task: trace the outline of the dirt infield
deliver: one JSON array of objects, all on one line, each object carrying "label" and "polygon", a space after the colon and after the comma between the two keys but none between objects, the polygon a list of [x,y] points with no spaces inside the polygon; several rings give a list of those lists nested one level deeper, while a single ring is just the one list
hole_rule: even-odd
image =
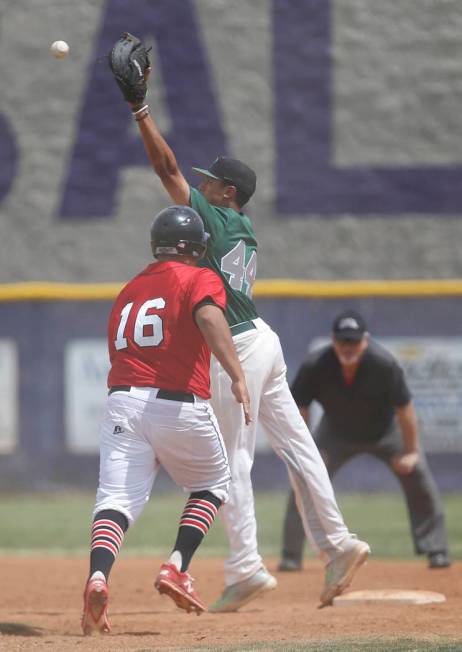
[{"label": "dirt infield", "polygon": [[[240,613],[218,615],[206,613],[199,617],[178,611],[168,598],[159,596],[151,586],[160,562],[152,559],[120,559],[111,576],[110,617],[113,630],[109,636],[88,639],[81,636],[79,622],[83,586],[88,563],[81,559],[23,558],[4,557],[0,559],[1,570],[0,619],[0,651],[32,650],[96,652],[141,651],[182,648],[187,649],[268,641],[286,643],[291,642],[408,636],[426,639],[441,637],[462,638],[462,562],[456,562],[450,569],[429,571],[422,559],[410,562],[371,561],[359,572],[351,589],[378,589],[382,588],[423,589],[437,591],[446,594],[447,602],[443,604],[413,606],[331,607],[318,610],[318,596],[323,580],[323,571],[320,562],[308,562],[302,573],[275,573],[279,581],[278,588],[260,600],[250,603]],[[210,603],[222,590],[222,561],[212,560],[194,560],[191,570],[196,579],[196,589],[205,602]],[[270,562],[267,567],[273,572],[276,563]]]}]

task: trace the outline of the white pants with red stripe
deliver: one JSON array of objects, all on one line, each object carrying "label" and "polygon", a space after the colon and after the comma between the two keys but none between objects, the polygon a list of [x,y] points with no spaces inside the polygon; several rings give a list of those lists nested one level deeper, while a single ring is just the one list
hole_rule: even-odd
[{"label": "white pants with red stripe", "polygon": [[156,398],[157,389],[132,387],[130,392],[115,392],[108,397],[106,412],[101,428],[100,455],[100,478],[94,514],[104,509],[113,509],[123,513],[131,524],[136,520],[149,498],[156,475],[161,464],[178,486],[182,486],[187,493],[208,490],[223,501],[227,501],[230,476],[228,460],[224,443],[212,408],[208,401],[196,396],[194,403],[181,402]]},{"label": "white pants with red stripe", "polygon": [[229,586],[252,576],[263,563],[258,551],[253,495],[250,473],[254,458],[257,419],[263,428],[275,453],[285,462],[303,521],[305,531],[315,550],[327,560],[334,558],[350,535],[338,507],[326,468],[315,443],[294,401],[286,380],[286,367],[278,336],[262,319],[255,319],[256,328],[232,337],[245,373],[251,400],[251,408],[254,420],[248,427],[244,423],[242,408],[235,400],[231,392],[229,378],[217,360],[212,358],[211,376],[212,382],[212,403],[227,448],[232,477],[228,502],[219,510],[229,538],[230,556],[225,563],[225,584]]}]

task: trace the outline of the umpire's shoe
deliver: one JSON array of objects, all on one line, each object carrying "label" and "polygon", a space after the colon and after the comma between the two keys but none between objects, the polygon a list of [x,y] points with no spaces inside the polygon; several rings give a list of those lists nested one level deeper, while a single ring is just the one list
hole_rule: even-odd
[{"label": "umpire's shoe", "polygon": [[255,598],[263,593],[276,588],[277,584],[277,580],[262,566],[254,575],[247,579],[226,588],[218,600],[209,607],[209,612],[215,613],[224,612],[234,612]]},{"label": "umpire's shoe", "polygon": [[333,560],[327,564],[325,572],[325,585],[320,597],[320,608],[332,604],[333,598],[342,593],[349,585],[360,566],[365,563],[371,551],[369,545],[365,542],[351,538],[348,546],[345,551],[341,553]]},{"label": "umpire's shoe", "polygon": [[110,627],[107,615],[108,593],[108,588],[103,574],[99,572],[93,575],[88,581],[84,593],[84,609],[82,617],[81,624],[84,635],[91,635],[95,633],[109,633]]},{"label": "umpire's shoe", "polygon": [[283,557],[280,562],[278,566],[277,570],[281,572],[296,572],[302,570],[302,562],[298,560],[287,557]]},{"label": "umpire's shoe", "polygon": [[433,552],[428,554],[428,565],[430,569],[438,569],[447,568],[451,566],[451,559],[447,551],[441,551],[437,552]]}]

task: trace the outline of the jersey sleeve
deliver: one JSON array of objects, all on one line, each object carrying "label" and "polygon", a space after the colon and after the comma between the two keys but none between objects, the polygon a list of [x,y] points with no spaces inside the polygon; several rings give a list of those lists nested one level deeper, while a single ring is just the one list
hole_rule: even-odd
[{"label": "jersey sleeve", "polygon": [[315,382],[314,365],[311,360],[307,360],[299,369],[295,378],[291,386],[291,391],[294,399],[298,407],[308,407],[315,397]]},{"label": "jersey sleeve", "polygon": [[393,402],[395,407],[402,407],[406,405],[410,402],[412,395],[405,379],[403,370],[399,364],[395,361],[392,371],[392,394]]},{"label": "jersey sleeve", "polygon": [[221,224],[221,216],[220,209],[210,204],[201,192],[195,188],[191,187],[190,190],[190,202],[191,206],[201,217],[204,223],[205,230],[210,234],[212,240],[215,240]]},{"label": "jersey sleeve", "polygon": [[194,279],[191,291],[189,296],[190,308],[191,312],[194,312],[195,308],[205,300],[216,305],[224,311],[226,308],[226,294],[223,282],[217,274],[208,268],[201,268],[198,274]]}]

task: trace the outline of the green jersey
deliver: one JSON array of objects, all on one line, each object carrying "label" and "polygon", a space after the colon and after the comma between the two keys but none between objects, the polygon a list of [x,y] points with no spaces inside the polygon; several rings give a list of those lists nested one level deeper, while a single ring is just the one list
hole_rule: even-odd
[{"label": "green jersey", "polygon": [[211,235],[206,255],[199,264],[215,271],[222,279],[225,286],[227,298],[227,305],[226,316],[230,327],[259,317],[251,297],[252,287],[255,279],[257,266],[257,244],[252,224],[249,217],[230,208],[224,208],[211,205],[198,189],[191,188],[190,202],[193,209],[197,211],[202,218],[206,231]]}]

